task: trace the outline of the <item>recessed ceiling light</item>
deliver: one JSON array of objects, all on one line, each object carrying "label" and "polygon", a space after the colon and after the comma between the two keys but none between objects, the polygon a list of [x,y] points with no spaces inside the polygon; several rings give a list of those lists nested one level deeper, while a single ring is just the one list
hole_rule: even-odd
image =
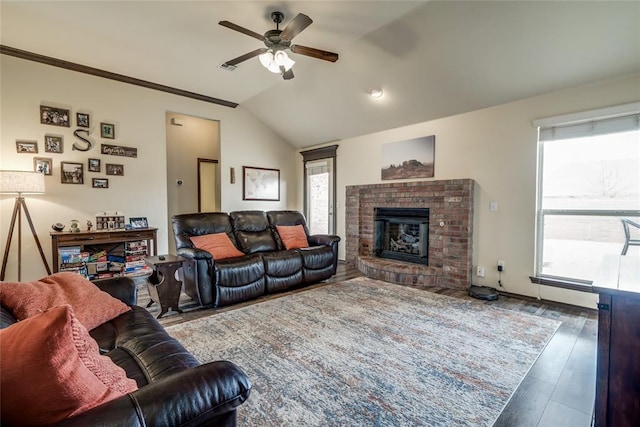
[{"label": "recessed ceiling light", "polygon": [[380,98],[383,96],[383,92],[381,88],[370,88],[368,92],[369,96],[370,96],[373,98]]}]

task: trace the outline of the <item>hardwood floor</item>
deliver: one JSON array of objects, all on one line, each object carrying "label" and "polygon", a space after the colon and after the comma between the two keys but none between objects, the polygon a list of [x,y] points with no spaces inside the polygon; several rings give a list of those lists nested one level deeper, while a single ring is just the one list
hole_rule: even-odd
[{"label": "hardwood floor", "polygon": [[[493,427],[587,427],[591,425],[595,393],[597,326],[597,311],[524,297],[502,294],[497,301],[485,301],[484,303],[507,309],[562,321],[560,327],[514,393]],[[171,311],[160,319],[160,323],[167,326],[231,310],[297,292],[303,292],[308,289],[361,276],[360,272],[340,262],[337,274],[328,281],[288,293],[266,296],[250,302],[222,308],[201,308],[183,293],[180,304],[183,314]],[[461,298],[471,298],[463,291],[431,287],[422,288],[433,292]],[[145,286],[141,284],[139,288],[139,305],[146,307],[149,297]],[[160,310],[155,303],[147,309],[156,316]]]}]

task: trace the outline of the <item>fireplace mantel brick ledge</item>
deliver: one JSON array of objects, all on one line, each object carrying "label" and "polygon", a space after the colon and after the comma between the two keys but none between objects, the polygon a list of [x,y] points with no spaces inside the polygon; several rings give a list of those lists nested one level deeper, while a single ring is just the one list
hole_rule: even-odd
[{"label": "fireplace mantel brick ledge", "polygon": [[[472,270],[473,201],[475,181],[471,179],[419,181],[350,186],[346,187],[346,262],[368,276],[373,278],[406,285],[438,286],[466,290],[471,282]],[[378,207],[408,208],[412,207],[429,208],[430,216],[428,266],[423,265],[374,257],[373,251],[374,209]]]}]

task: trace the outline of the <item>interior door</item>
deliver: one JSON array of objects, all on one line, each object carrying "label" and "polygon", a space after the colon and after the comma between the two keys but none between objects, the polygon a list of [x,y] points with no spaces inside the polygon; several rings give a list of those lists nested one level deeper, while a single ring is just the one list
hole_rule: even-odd
[{"label": "interior door", "polygon": [[326,147],[301,152],[304,162],[304,211],[309,229],[311,234],[335,234],[336,226],[335,206],[336,180],[336,170],[337,144]]}]

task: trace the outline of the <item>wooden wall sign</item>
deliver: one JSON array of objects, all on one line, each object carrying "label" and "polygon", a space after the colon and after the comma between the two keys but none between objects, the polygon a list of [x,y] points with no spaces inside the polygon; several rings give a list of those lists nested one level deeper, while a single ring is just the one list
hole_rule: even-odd
[{"label": "wooden wall sign", "polygon": [[120,156],[124,157],[137,158],[137,148],[105,144],[101,144],[101,154]]}]

